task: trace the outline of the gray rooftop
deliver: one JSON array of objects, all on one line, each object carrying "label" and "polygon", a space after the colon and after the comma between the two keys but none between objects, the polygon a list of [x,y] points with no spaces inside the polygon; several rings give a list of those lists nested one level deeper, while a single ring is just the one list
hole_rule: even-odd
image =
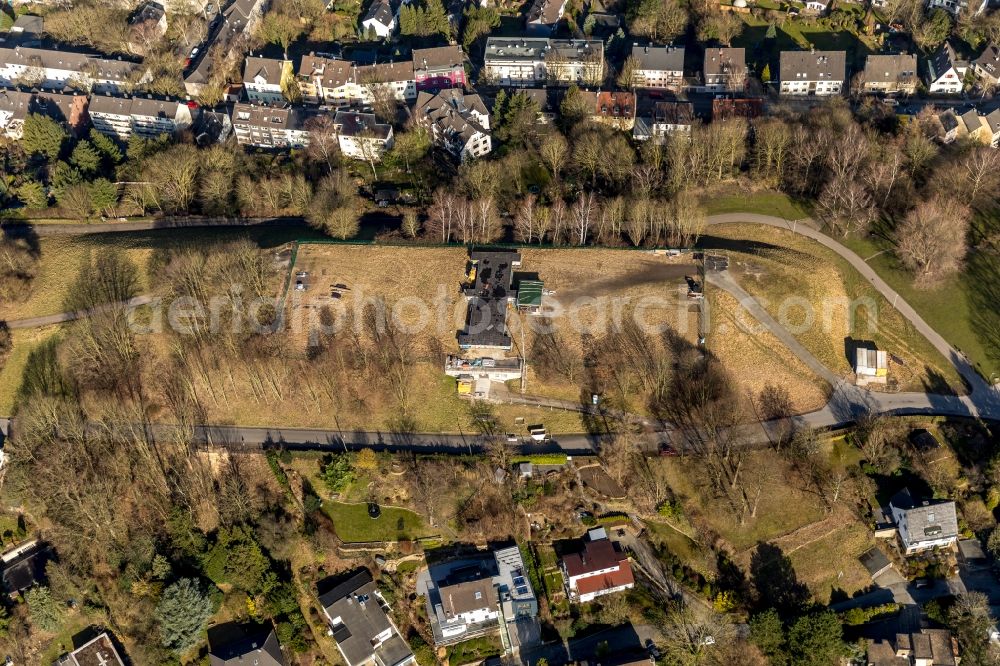
[{"label": "gray rooftop", "polygon": [[287,666],[276,635],[270,624],[246,624],[226,623],[210,628],[208,633],[210,666]]},{"label": "gray rooftop", "polygon": [[353,137],[365,134],[371,138],[387,139],[391,131],[391,125],[379,123],[375,114],[350,111],[338,111],[335,116],[334,122],[338,129],[338,133],[349,137]]},{"label": "gray rooftop", "polygon": [[[362,664],[375,656],[383,666],[394,666],[412,657],[412,651],[393,626],[376,592],[377,588],[369,571],[364,568],[318,597],[331,623],[334,637],[349,666]],[[373,647],[373,640],[388,629],[392,629],[390,638],[384,641],[377,647]]]},{"label": "gray rooftop", "polygon": [[917,70],[917,60],[915,55],[909,54],[898,54],[896,55],[871,55],[867,56],[864,72],[864,78],[865,82],[902,84],[906,85],[915,83]]},{"label": "gray rooftop", "polygon": [[464,63],[464,53],[461,46],[456,45],[412,50],[412,62],[415,70],[444,70],[449,71],[455,68],[461,68]]},{"label": "gray rooftop", "polygon": [[672,45],[662,46],[647,46],[633,45],[631,55],[639,61],[641,70],[683,72],[684,62],[685,49],[683,45],[679,46]]},{"label": "gray rooftop", "polygon": [[706,76],[746,72],[745,48],[715,48],[706,48],[703,71]]},{"label": "gray rooftop", "polygon": [[527,60],[532,61],[543,60],[549,48],[549,40],[544,38],[521,37],[517,38],[489,37],[487,43],[484,58],[488,61],[512,61]]},{"label": "gray rooftop", "polygon": [[278,86],[281,82],[282,72],[284,64],[282,60],[250,56],[246,58],[243,79],[244,83],[251,82],[261,79],[264,84]]},{"label": "gray rooftop", "polygon": [[958,536],[958,526],[955,501],[925,501],[918,504],[907,488],[898,493],[890,500],[890,504],[896,509],[905,512],[908,532],[913,541],[945,539]]},{"label": "gray rooftop", "polygon": [[1000,78],[1000,46],[993,44],[989,44],[982,54],[972,62],[982,71],[985,70],[986,73],[994,79]]},{"label": "gray rooftop", "polygon": [[835,81],[844,82],[846,78],[846,51],[781,51],[779,65],[780,81],[787,81],[802,80],[807,81]]}]

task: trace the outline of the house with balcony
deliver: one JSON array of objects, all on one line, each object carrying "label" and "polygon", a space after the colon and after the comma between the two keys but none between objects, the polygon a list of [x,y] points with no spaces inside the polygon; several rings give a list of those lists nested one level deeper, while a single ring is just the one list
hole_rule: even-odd
[{"label": "house with balcony", "polygon": [[685,47],[673,45],[659,46],[643,45],[633,45],[630,56],[635,59],[637,66],[635,73],[635,87],[641,88],[669,90],[675,92],[680,92],[684,87],[684,69]]},{"label": "house with balcony", "polygon": [[126,92],[146,81],[149,77],[140,64],[120,59],[113,59],[53,48],[15,46],[11,48],[0,48],[0,87],[14,87],[21,86],[54,90],[74,89],[83,92],[97,92],[114,94]]},{"label": "house with balcony", "polygon": [[980,56],[972,62],[972,69],[977,78],[983,86],[995,88],[1000,85],[1000,47],[996,44],[989,44]]},{"label": "house with balcony", "polygon": [[492,151],[492,139],[490,131],[490,116],[485,104],[479,95],[464,93],[461,89],[451,88],[435,94],[420,91],[412,111],[414,122],[428,129],[434,145],[445,150],[460,162],[484,156]]},{"label": "house with balcony", "polygon": [[286,67],[290,67],[291,63],[278,59],[250,56],[245,59],[243,78],[243,85],[248,101],[255,103],[280,103],[284,101],[282,82]]},{"label": "house with balcony", "polygon": [[889,508],[897,529],[903,549],[907,555],[931,549],[949,546],[956,543],[958,538],[958,521],[954,501],[916,500],[907,487],[890,499]]},{"label": "house with balcony", "polygon": [[741,92],[745,89],[747,70],[744,48],[711,47],[705,49],[703,71],[704,87],[710,91],[718,91]]},{"label": "house with balcony", "polygon": [[929,94],[943,94],[956,95],[962,92],[964,85],[964,80],[969,64],[958,57],[953,46],[946,41],[939,48],[932,58],[928,59],[925,80]]},{"label": "house with balcony", "polygon": [[465,56],[461,46],[455,45],[413,50],[412,54],[413,74],[416,91],[436,92],[448,88],[463,88],[466,83],[466,77],[464,64]]},{"label": "house with balcony", "polygon": [[842,94],[846,76],[846,51],[820,51],[812,50],[810,51],[781,51],[779,61],[779,89],[781,95],[792,96],[830,96]]},{"label": "house with balcony", "polygon": [[301,107],[286,105],[260,105],[245,103],[238,103],[234,105],[231,118],[233,131],[240,145],[261,148],[283,149],[302,148],[308,145],[309,134],[305,121],[318,113]]},{"label": "house with balcony", "polygon": [[190,127],[193,121],[190,108],[183,101],[155,99],[151,97],[118,97],[95,94],[91,96],[88,113],[95,130],[107,136],[126,142],[133,133],[146,138],[154,138],[163,134],[172,135],[178,131]]},{"label": "house with balcony", "polygon": [[881,55],[872,54],[867,56],[862,78],[861,90],[865,93],[884,94],[896,94],[911,95],[915,93],[919,81],[917,71],[917,59],[915,55],[909,54]]},{"label": "house with balcony", "polygon": [[369,162],[379,162],[386,150],[391,149],[393,142],[393,130],[391,124],[379,123],[374,113],[364,113],[352,111],[337,111],[334,120],[340,150],[343,155],[352,159],[361,160]]}]

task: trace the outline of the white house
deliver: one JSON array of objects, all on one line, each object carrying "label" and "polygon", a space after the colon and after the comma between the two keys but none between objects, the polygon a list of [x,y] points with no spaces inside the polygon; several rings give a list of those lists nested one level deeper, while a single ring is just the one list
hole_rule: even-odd
[{"label": "white house", "polygon": [[374,113],[362,113],[350,111],[338,111],[334,120],[340,150],[342,154],[353,159],[368,161],[380,161],[383,153],[393,145],[393,130],[391,125],[379,123]]},{"label": "white house", "polygon": [[937,502],[925,501],[917,503],[907,488],[890,499],[890,509],[906,554],[914,553],[938,547],[948,546],[957,542],[958,536],[958,523],[954,501],[941,501]]},{"label": "white house", "polygon": [[810,51],[781,51],[779,61],[779,82],[781,95],[829,96],[841,94],[846,77],[846,51],[820,51],[812,50]]},{"label": "white house", "polygon": [[927,84],[928,92],[934,94],[958,94],[962,92],[964,78],[968,68],[968,63],[959,59],[950,43],[944,42],[932,58],[928,60],[927,75]]},{"label": "white house", "polygon": [[822,16],[826,14],[829,8],[830,0],[807,0],[805,7],[806,12],[815,15]]},{"label": "white house", "polygon": [[286,66],[290,64],[286,61],[275,59],[250,56],[246,58],[243,77],[243,85],[249,101],[259,103],[279,103],[284,101],[282,89],[282,79]]},{"label": "white house", "polygon": [[435,94],[420,91],[413,109],[413,116],[416,123],[429,129],[433,143],[448,152],[461,161],[481,157],[492,151],[489,113],[482,99],[477,95],[466,94],[460,89],[447,89]]},{"label": "white house", "polygon": [[744,91],[747,73],[745,48],[724,48],[710,47],[705,50],[703,70],[705,88],[709,90]]},{"label": "white house", "polygon": [[33,95],[29,92],[24,92],[16,90],[6,90],[0,89],[0,131],[9,138],[20,139],[23,133],[23,124],[31,110]]},{"label": "white house", "polygon": [[397,20],[400,4],[391,0],[374,0],[361,22],[362,29],[366,34],[372,32],[380,38],[387,38],[395,32],[397,27]]},{"label": "white house", "polygon": [[598,597],[623,591],[634,587],[634,577],[627,556],[617,548],[608,538],[604,528],[596,528],[589,531],[582,551],[564,556],[560,563],[568,596],[571,600],[581,603],[589,602]]},{"label": "white house", "polygon": [[446,639],[468,633],[469,627],[497,620],[500,614],[499,599],[492,577],[441,586],[439,592],[443,617],[439,617],[441,633]]}]

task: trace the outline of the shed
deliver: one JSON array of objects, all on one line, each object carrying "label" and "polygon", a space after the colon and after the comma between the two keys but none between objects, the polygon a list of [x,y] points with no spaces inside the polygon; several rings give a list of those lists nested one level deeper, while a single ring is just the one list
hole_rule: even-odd
[{"label": "shed", "polygon": [[872,343],[858,345],[855,350],[855,358],[854,369],[858,385],[865,385],[871,383],[886,384],[888,374],[888,355],[886,351],[877,349]]},{"label": "shed", "polygon": [[521,280],[518,287],[517,309],[534,314],[540,312],[544,283],[539,280]]}]

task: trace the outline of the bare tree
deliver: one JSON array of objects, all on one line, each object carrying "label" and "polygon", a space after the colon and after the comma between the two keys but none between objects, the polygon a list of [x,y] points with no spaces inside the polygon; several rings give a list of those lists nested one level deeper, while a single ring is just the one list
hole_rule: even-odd
[{"label": "bare tree", "polygon": [[545,137],[540,148],[540,154],[544,162],[551,172],[554,180],[559,181],[562,170],[565,166],[569,155],[569,147],[565,138],[558,131],[554,131]]},{"label": "bare tree", "polygon": [[896,252],[905,266],[915,273],[915,282],[918,286],[927,287],[959,270],[967,251],[967,237],[971,216],[969,207],[958,202],[936,197],[920,203],[910,211],[895,232]]}]

